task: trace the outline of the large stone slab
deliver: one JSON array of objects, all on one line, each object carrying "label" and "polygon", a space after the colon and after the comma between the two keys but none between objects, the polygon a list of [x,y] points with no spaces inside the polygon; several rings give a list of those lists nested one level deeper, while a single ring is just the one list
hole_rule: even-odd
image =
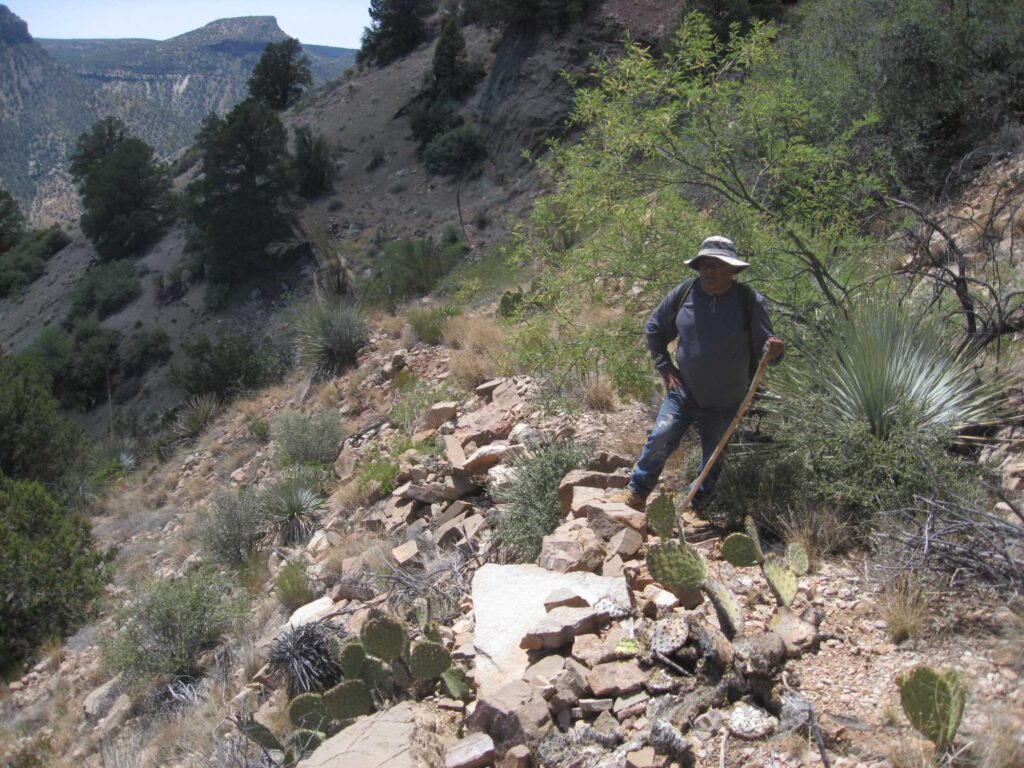
[{"label": "large stone slab", "polygon": [[486,564],[477,571],[474,577],[472,591],[475,621],[476,677],[481,695],[521,678],[529,664],[527,651],[519,647],[520,639],[546,616],[545,601],[554,589],[565,588],[581,596],[592,606],[602,600],[609,600],[620,606],[629,606],[629,600],[624,579],[602,577],[585,572],[557,573],[532,565],[512,565]]},{"label": "large stone slab", "polygon": [[396,706],[360,720],[326,741],[308,758],[298,763],[299,768],[424,768],[414,755],[414,743],[417,733],[413,707],[410,702],[404,702]]}]

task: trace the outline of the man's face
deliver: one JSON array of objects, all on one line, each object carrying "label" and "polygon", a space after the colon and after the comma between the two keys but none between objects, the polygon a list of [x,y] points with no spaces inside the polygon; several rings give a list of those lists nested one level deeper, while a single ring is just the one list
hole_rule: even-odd
[{"label": "man's face", "polygon": [[698,264],[701,286],[705,293],[715,296],[725,293],[731,286],[738,269],[713,257],[706,256],[701,258]]}]

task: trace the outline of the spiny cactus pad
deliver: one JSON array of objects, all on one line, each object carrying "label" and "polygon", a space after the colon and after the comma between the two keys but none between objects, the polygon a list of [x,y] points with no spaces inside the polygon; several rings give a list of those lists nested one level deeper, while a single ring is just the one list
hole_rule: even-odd
[{"label": "spiny cactus pad", "polygon": [[667,494],[663,494],[646,507],[646,516],[649,529],[660,538],[667,539],[671,538],[676,521],[676,514],[675,505],[671,497]]},{"label": "spiny cactus pad", "polygon": [[299,753],[306,753],[311,752],[318,748],[322,743],[326,736],[325,732],[308,729],[296,729],[291,735],[291,744]]},{"label": "spiny cactus pad", "polygon": [[749,567],[758,564],[761,558],[754,540],[749,536],[743,533],[732,533],[722,541],[722,555],[725,560],[736,567]]},{"label": "spiny cactus pad", "polygon": [[368,620],[363,626],[361,632],[361,637],[364,648],[367,653],[388,662],[392,661],[400,656],[406,647],[407,639],[405,629],[400,622],[386,617],[376,617]]},{"label": "spiny cactus pad", "polygon": [[808,554],[804,546],[797,542],[792,542],[787,546],[786,553],[786,561],[793,572],[798,576],[803,576],[809,571],[809,559]]},{"label": "spiny cactus pad", "polygon": [[953,670],[939,671],[923,665],[914,668],[908,674],[900,676],[897,680],[901,695],[901,701],[904,711],[912,725],[924,736],[935,744],[937,748],[943,749],[951,743],[955,736],[962,717],[966,696],[966,691],[957,672]]},{"label": "spiny cactus pad", "polygon": [[351,639],[341,644],[336,656],[343,673],[347,679],[354,679],[360,677],[366,661],[366,652],[361,642],[355,639]]},{"label": "spiny cactus pad", "polygon": [[409,667],[413,677],[419,680],[425,680],[438,677],[451,666],[451,658],[449,652],[439,643],[431,641],[422,641],[412,648],[409,659]]},{"label": "spiny cactus pad", "polygon": [[684,646],[689,636],[689,626],[685,616],[677,614],[673,614],[657,622],[650,634],[649,643],[649,648],[652,653],[657,653],[668,656]]},{"label": "spiny cactus pad", "polygon": [[738,603],[734,595],[724,584],[714,579],[708,579],[704,585],[704,590],[707,594],[716,612],[721,629],[728,639],[732,639],[738,635],[742,635],[744,630],[744,620]]},{"label": "spiny cactus pad", "polygon": [[280,751],[284,752],[284,748],[278,739],[268,728],[251,717],[238,717],[235,722],[240,732],[258,745],[268,750]]},{"label": "spiny cactus pad", "polygon": [[441,674],[441,679],[442,685],[446,695],[453,699],[465,701],[471,697],[471,690],[465,670],[459,666],[452,666]]},{"label": "spiny cactus pad", "polygon": [[319,729],[328,719],[325,715],[324,710],[323,695],[315,693],[303,693],[292,699],[287,708],[289,719],[293,725],[299,728]]},{"label": "spiny cactus pad", "polygon": [[756,551],[758,556],[758,562],[763,562],[764,554],[759,535],[756,523],[752,517],[748,515],[744,519],[744,526],[746,533],[753,542]]},{"label": "spiny cactus pad", "polygon": [[323,694],[323,710],[329,720],[346,720],[368,714],[373,710],[373,700],[368,687],[362,680],[346,680]]},{"label": "spiny cactus pad", "polygon": [[366,683],[369,688],[374,689],[385,688],[389,682],[391,677],[391,672],[389,667],[381,660],[371,656],[366,656],[360,674],[360,678]]},{"label": "spiny cactus pad", "polygon": [[797,591],[797,578],[784,559],[776,555],[769,555],[762,564],[763,573],[771,589],[780,605],[788,607],[795,598]]},{"label": "spiny cactus pad", "polygon": [[652,577],[669,591],[674,592],[698,589],[704,584],[708,575],[708,565],[702,554],[690,545],[673,542],[667,542],[650,548],[647,555],[647,564]]}]

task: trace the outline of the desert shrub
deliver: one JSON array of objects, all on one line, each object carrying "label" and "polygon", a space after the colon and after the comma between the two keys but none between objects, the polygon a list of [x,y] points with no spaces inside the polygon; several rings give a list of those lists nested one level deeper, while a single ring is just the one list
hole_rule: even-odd
[{"label": "desert shrub", "polygon": [[583,17],[592,4],[590,0],[501,0],[466,0],[463,4],[465,23],[477,22],[498,26],[519,26],[533,28],[563,27]]},{"label": "desert shrub", "polygon": [[35,281],[44,271],[46,262],[54,255],[70,243],[70,239],[57,225],[47,229],[35,231],[25,234],[8,250],[0,249],[0,298],[8,296]]},{"label": "desert shrub", "polygon": [[214,495],[209,509],[199,527],[199,534],[203,549],[217,562],[225,566],[242,567],[259,550],[263,535],[262,525],[263,519],[256,495],[247,488],[242,488],[236,493],[221,491]]},{"label": "desert shrub", "polygon": [[325,622],[314,621],[303,624],[298,627],[288,626],[274,641],[268,653],[268,663],[272,669],[286,675],[289,698],[302,693],[327,690],[338,684],[344,677],[341,668],[331,652],[331,640],[341,634],[337,628]]},{"label": "desert shrub", "polygon": [[191,442],[198,438],[213,422],[221,410],[221,402],[216,395],[207,393],[190,396],[179,411],[175,418],[174,431],[178,439],[184,442]]},{"label": "desert shrub", "polygon": [[182,347],[186,361],[182,367],[173,367],[171,377],[176,386],[189,395],[208,393],[215,395],[223,401],[229,400],[244,392],[262,387],[279,380],[288,367],[288,354],[270,337],[238,329],[233,332],[227,332],[212,340],[204,334],[198,335],[194,340],[183,342]]},{"label": "desert shrub", "polygon": [[264,443],[268,442],[271,436],[271,431],[270,424],[264,419],[257,419],[247,423],[247,433],[250,438],[260,443]]},{"label": "desert shrub", "polygon": [[161,328],[150,328],[136,334],[124,342],[121,357],[124,372],[128,375],[141,375],[154,366],[165,362],[170,359],[172,353],[169,335]]},{"label": "desert shrub", "polygon": [[32,652],[41,641],[67,633],[87,616],[94,601],[102,592],[104,577],[100,554],[92,550],[89,524],[77,514],[61,509],[38,483],[9,479],[0,472],[0,592],[5,596],[0,602],[0,672],[6,672]]},{"label": "desert shrub", "polygon": [[382,497],[391,493],[397,486],[396,479],[400,470],[399,461],[389,453],[374,446],[365,456],[355,477],[355,483],[357,491],[369,498]]},{"label": "desert shrub", "polygon": [[116,331],[102,326],[92,318],[77,322],[70,334],[52,327],[40,332],[25,355],[36,360],[51,374],[54,394],[64,407],[87,410],[107,398],[112,380],[120,368],[119,350],[121,335]]},{"label": "desert shrub", "polygon": [[406,382],[399,383],[396,376],[396,388],[399,392],[399,396],[386,415],[387,419],[408,437],[415,433],[423,417],[435,403],[450,399],[453,395],[451,389],[443,385],[437,386],[422,381],[410,380]]},{"label": "desert shrub", "polygon": [[137,469],[142,455],[142,446],[133,436],[113,433],[92,445],[88,452],[85,464],[88,487],[90,491],[129,474]]},{"label": "desert shrub", "polygon": [[436,306],[410,309],[406,314],[407,321],[415,338],[427,344],[439,344],[443,339],[447,321],[461,312],[458,308],[450,304],[443,304]]},{"label": "desert shrub", "polygon": [[519,455],[509,463],[514,474],[508,485],[497,492],[496,499],[506,505],[497,518],[495,529],[496,540],[508,557],[518,562],[534,561],[540,552],[542,539],[557,527],[562,515],[557,493],[560,482],[569,471],[584,467],[592,456],[591,447],[570,441],[553,441],[538,446]]},{"label": "desert shrub", "polygon": [[101,320],[115,313],[141,295],[141,283],[130,260],[118,260],[92,267],[85,273],[70,295],[70,305],[67,317],[68,323],[92,314]]},{"label": "desert shrub", "polygon": [[274,421],[272,435],[278,444],[279,457],[285,465],[289,463],[320,466],[331,463],[337,458],[340,443],[344,436],[338,414],[331,410],[322,410],[309,415],[296,412],[285,412]]},{"label": "desert shrub", "polygon": [[268,538],[280,545],[290,546],[307,543],[317,528],[325,500],[320,492],[318,479],[311,472],[295,471],[264,488],[259,495],[259,503],[264,519],[264,529]]},{"label": "desert shrub", "polygon": [[467,387],[474,387],[498,375],[502,370],[506,360],[507,346],[504,330],[492,319],[484,317],[472,317],[463,315],[451,318],[445,325],[444,341],[453,349],[450,362],[450,370],[457,381]]},{"label": "desert shrub", "polygon": [[104,646],[105,657],[109,666],[131,680],[140,680],[162,675],[198,675],[197,661],[202,652],[216,646],[220,639],[242,616],[243,601],[232,595],[227,579],[208,569],[198,569],[177,580],[161,579],[155,580],[137,590],[118,613],[116,622],[117,634]]},{"label": "desert shrub", "polygon": [[363,300],[367,303],[383,305],[392,309],[407,299],[429,293],[460,260],[467,250],[467,245],[462,241],[435,243],[432,238],[421,240],[401,240],[388,243],[373,258],[373,276],[362,285]]},{"label": "desert shrub", "polygon": [[919,575],[908,572],[899,575],[883,584],[881,599],[880,613],[892,642],[899,643],[920,633],[923,629],[929,614],[929,602],[925,583]]},{"label": "desert shrub", "polygon": [[82,437],[78,428],[62,416],[59,403],[52,393],[52,377],[37,361],[21,357],[0,356],[0,434],[4,435],[0,443],[0,474],[19,480],[33,480],[52,485],[74,467],[83,447]]},{"label": "desert shrub", "polygon": [[295,130],[295,153],[294,166],[299,194],[307,198],[314,198],[324,193],[331,187],[336,169],[330,144],[322,134],[314,134],[309,127],[303,126]]},{"label": "desert shrub", "polygon": [[283,606],[291,612],[315,600],[315,593],[309,576],[307,562],[301,558],[285,563],[278,572],[275,582],[275,591]]},{"label": "desert shrub", "polygon": [[607,377],[599,373],[589,378],[584,387],[584,401],[588,409],[600,412],[608,412],[613,410],[615,405],[615,392]]},{"label": "desert shrub", "polygon": [[301,364],[313,367],[321,376],[333,376],[355,363],[357,352],[369,342],[369,328],[361,311],[355,306],[344,303],[315,303],[307,307],[294,323],[297,356]]},{"label": "desert shrub", "polygon": [[23,237],[24,217],[16,200],[6,189],[0,188],[0,255],[15,246]]},{"label": "desert shrub", "polygon": [[435,135],[425,147],[423,157],[426,169],[433,174],[463,178],[475,175],[487,153],[477,130],[472,126],[466,125]]},{"label": "desert shrub", "polygon": [[444,297],[450,297],[453,302],[460,306],[481,304],[491,300],[494,296],[515,282],[517,269],[509,257],[508,249],[503,247],[485,248],[473,257],[459,263],[442,279],[437,289]]},{"label": "desert shrub", "polygon": [[408,114],[412,136],[416,140],[421,151],[437,136],[464,125],[464,118],[456,112],[456,105],[444,94],[425,93],[416,98],[410,106]]}]

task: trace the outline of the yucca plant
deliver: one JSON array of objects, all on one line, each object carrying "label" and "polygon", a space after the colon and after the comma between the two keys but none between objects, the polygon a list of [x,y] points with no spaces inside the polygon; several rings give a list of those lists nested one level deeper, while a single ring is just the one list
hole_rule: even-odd
[{"label": "yucca plant", "polygon": [[288,694],[290,698],[302,693],[326,690],[341,682],[343,675],[340,665],[331,654],[331,639],[343,635],[340,629],[326,622],[313,621],[296,627],[288,625],[271,645],[268,655],[268,662],[271,668],[285,673],[288,683]]},{"label": "yucca plant", "polygon": [[359,309],[347,303],[316,303],[308,307],[295,322],[296,351],[301,364],[314,368],[320,376],[334,375],[356,362],[357,351],[369,342],[369,329]]},{"label": "yucca plant", "polygon": [[319,518],[325,501],[319,489],[319,478],[316,472],[301,470],[290,473],[260,492],[260,507],[263,515],[266,535],[280,545],[288,546],[307,543],[319,524]]},{"label": "yucca plant", "polygon": [[211,424],[218,414],[221,406],[219,399],[213,394],[200,394],[192,396],[188,399],[177,416],[175,423],[175,433],[182,442],[189,442],[194,440]]},{"label": "yucca plant", "polygon": [[931,434],[950,434],[971,424],[990,421],[1000,412],[999,385],[990,378],[983,382],[974,370],[975,356],[971,348],[957,353],[940,324],[913,306],[882,300],[863,303],[846,314],[837,314],[825,324],[818,345],[806,352],[806,364],[797,366],[788,382],[787,412],[800,421],[809,409],[816,409],[815,423],[839,431],[853,424],[864,424],[876,438],[885,440],[900,427]]}]

